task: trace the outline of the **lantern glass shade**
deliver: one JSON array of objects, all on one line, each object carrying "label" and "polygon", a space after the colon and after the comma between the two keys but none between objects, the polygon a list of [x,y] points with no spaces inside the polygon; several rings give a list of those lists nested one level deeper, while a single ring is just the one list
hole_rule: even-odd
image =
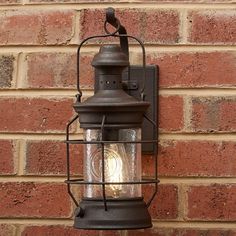
[{"label": "lantern glass shade", "polygon": [[[141,181],[141,143],[127,143],[141,140],[141,128],[131,128],[129,129],[105,129],[102,134],[101,129],[84,129],[84,141],[101,141],[102,139],[106,141],[113,141],[105,144],[103,150],[101,144],[84,144],[84,180],[88,182],[102,182],[103,178],[103,170],[102,166],[104,154],[104,181],[116,183],[125,182]],[[141,184],[124,184],[110,184],[106,185],[105,191],[107,199],[132,198],[141,197]],[[101,185],[95,185],[89,184],[84,186],[83,198],[94,198],[99,199],[103,198],[103,191]],[[120,141],[122,142],[115,142]]]}]

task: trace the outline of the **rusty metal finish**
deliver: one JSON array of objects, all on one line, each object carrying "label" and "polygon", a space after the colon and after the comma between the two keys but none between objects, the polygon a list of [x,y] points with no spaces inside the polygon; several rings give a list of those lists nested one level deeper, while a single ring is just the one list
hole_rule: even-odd
[{"label": "rusty metal finish", "polygon": [[[125,28],[115,16],[115,12],[113,8],[106,9],[106,19],[104,23],[104,29],[106,34],[88,37],[82,41],[78,48],[77,55],[77,100],[74,105],[74,109],[78,114],[68,123],[66,131],[67,161],[67,180],[68,192],[77,207],[75,214],[75,227],[85,229],[130,229],[147,228],[152,226],[151,219],[147,209],[156,195],[158,188],[157,158],[158,128],[156,122],[157,116],[149,116],[146,112],[150,103],[145,101],[146,69],[146,62],[145,49],[143,43],[136,37],[128,35]],[[105,162],[104,145],[113,142],[118,143],[153,144],[153,154],[155,161],[155,170],[154,177],[149,179],[143,179],[140,181],[107,182],[105,176]],[[101,168],[102,180],[98,182],[90,182],[86,181],[82,178],[72,178],[70,174],[70,145],[77,144],[96,144],[101,145],[102,151],[102,163]],[[106,38],[108,37],[115,37],[120,39],[120,45],[107,45],[103,46],[93,60],[92,65],[95,69],[96,86],[94,95],[81,103],[82,92],[80,88],[80,52],[81,48],[88,40],[96,38]],[[131,185],[135,184],[150,185],[154,185],[154,188],[146,204],[141,197],[136,199],[127,198],[113,200],[106,197],[106,186],[111,185]],[[106,140],[104,133],[107,129],[134,128],[142,126],[144,120],[150,125],[151,129],[156,131],[149,140],[135,141],[114,141]],[[143,58],[143,66],[140,68],[142,77],[137,86],[133,85],[130,76],[132,70],[129,64],[129,52],[128,37],[136,40],[141,46]],[[70,127],[79,119],[81,128],[95,129],[100,129],[102,136],[100,141],[92,141],[74,140],[70,138]],[[102,188],[102,198],[84,199],[79,204],[71,190],[71,185],[100,185]],[[110,24],[115,28],[114,32],[109,32],[107,25]],[[127,74],[127,81],[124,82],[123,75],[126,70]],[[136,96],[131,96],[132,92],[128,90],[136,90]],[[155,105],[155,101],[150,101]]]}]

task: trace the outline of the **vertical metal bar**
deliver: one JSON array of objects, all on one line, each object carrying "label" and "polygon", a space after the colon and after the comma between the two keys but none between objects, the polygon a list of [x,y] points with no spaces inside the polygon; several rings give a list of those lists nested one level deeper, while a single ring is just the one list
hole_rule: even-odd
[{"label": "vertical metal bar", "polygon": [[[67,160],[66,158],[67,168],[67,179],[69,182],[70,178],[70,147],[68,141],[66,144],[66,154]],[[78,115],[77,115],[67,124],[66,129],[66,141],[67,141],[71,140],[69,138],[69,130],[71,125],[78,117]],[[78,207],[79,204],[78,203],[74,197],[72,191],[71,193],[71,188],[70,183],[67,183],[67,189],[68,193],[77,207]]]},{"label": "vertical metal bar", "polygon": [[[157,160],[158,154],[158,144],[157,142],[155,146],[154,144],[154,158],[155,158],[154,162],[155,168],[154,167],[155,180],[159,179],[158,178],[158,164]],[[157,193],[158,189],[158,184],[157,181],[154,185],[154,192],[153,196],[147,204],[148,208],[149,207],[152,201]],[[157,138],[157,136],[155,133],[154,135],[154,140],[158,139]]]},{"label": "vertical metal bar", "polygon": [[[104,154],[105,156],[104,148],[104,144],[103,142],[101,143],[102,149],[102,182],[104,183],[105,181],[105,158]],[[106,194],[106,190],[105,185],[106,184],[102,184],[103,196],[104,205],[105,211],[107,211],[107,207]],[[107,116],[103,115],[101,129],[101,141],[104,141],[104,126],[106,117]]]},{"label": "vertical metal bar", "polygon": [[[155,175],[155,180],[159,179],[158,178],[157,158],[158,154],[157,151],[158,153],[158,142],[154,147],[154,155],[155,159],[154,161],[155,169],[154,167]],[[148,120],[153,126],[155,128],[156,132],[154,132],[154,140],[157,140],[158,136],[157,124],[151,119],[145,115],[144,114],[144,118]],[[149,207],[155,196],[157,192],[158,188],[158,184],[157,181],[154,185],[154,190],[153,194],[150,199],[147,203],[147,207]]]},{"label": "vertical metal bar", "polygon": [[[70,180],[70,153],[69,144],[68,142],[66,143],[67,159],[67,180]],[[78,117],[78,115],[77,115],[69,122],[68,123],[66,127],[66,141],[69,141],[70,140],[69,137],[70,133],[69,135],[69,130],[71,125]]]}]

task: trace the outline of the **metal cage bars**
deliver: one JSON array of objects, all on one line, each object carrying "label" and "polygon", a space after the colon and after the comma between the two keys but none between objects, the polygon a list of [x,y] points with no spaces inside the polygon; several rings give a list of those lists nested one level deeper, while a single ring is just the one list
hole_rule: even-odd
[{"label": "metal cage bars", "polygon": [[[67,163],[67,180],[66,180],[68,192],[76,206],[79,205],[73,194],[71,190],[71,184],[78,184],[83,185],[87,184],[96,185],[101,185],[102,189],[104,205],[105,210],[107,210],[106,185],[127,184],[154,184],[154,191],[151,197],[147,203],[149,207],[157,192],[159,180],[158,181],[157,164],[158,136],[157,134],[158,132],[156,123],[151,119],[145,115],[144,117],[147,121],[151,123],[153,127],[157,132],[154,132],[155,136],[153,140],[133,141],[107,141],[103,140],[104,134],[104,129],[106,116],[104,114],[101,125],[102,141],[92,141],[74,140],[70,140],[70,135],[69,130],[71,125],[77,120],[79,116],[77,114],[67,125],[66,131]],[[155,174],[154,179],[142,179],[141,181],[121,182],[105,182],[105,166],[104,149],[104,145],[109,143],[155,143],[154,148],[154,156]],[[87,182],[82,179],[84,178],[75,179],[71,179],[70,172],[70,144],[100,144],[102,149],[102,182]],[[127,39],[131,38],[137,41],[140,45],[142,49],[143,59],[143,85],[140,91],[140,97],[143,101],[145,99],[144,92],[145,88],[146,72],[146,57],[145,48],[142,42],[137,38],[126,33],[126,29],[121,25],[119,20],[115,17],[114,13],[114,9],[108,8],[106,14],[106,20],[104,23],[104,27],[106,34],[104,35],[91,36],[83,40],[80,44],[77,51],[77,91],[78,89],[77,101],[81,102],[82,92],[80,88],[80,50],[84,43],[91,39],[98,38],[115,37],[119,37],[121,46],[125,52],[129,57],[128,43]],[[111,24],[115,28],[115,32],[109,32],[107,28],[107,23]],[[130,67],[128,67],[128,72],[130,71]]]},{"label": "metal cage bars", "polygon": [[[158,180],[157,159],[157,144],[158,146],[157,134],[155,134],[155,139],[151,140],[137,141],[107,141],[103,140],[103,136],[106,116],[104,115],[102,120],[101,127],[102,141],[92,141],[74,140],[70,140],[70,126],[77,120],[79,116],[77,115],[67,124],[66,133],[66,145],[67,151],[66,149],[67,159],[67,180],[65,181],[67,184],[67,188],[68,192],[76,206],[79,206],[79,204],[75,198],[71,190],[71,184],[86,185],[101,185],[102,187],[103,200],[104,204],[104,209],[107,210],[106,185],[129,185],[136,184],[147,185],[154,184],[154,189],[153,193],[150,198],[146,203],[148,207],[149,207],[155,196],[158,190],[158,184],[160,181]],[[155,143],[154,154],[154,166],[155,164],[154,173],[154,178],[146,179],[144,178],[140,181],[118,182],[106,182],[105,177],[105,162],[104,149],[104,145],[109,143]],[[102,149],[102,181],[98,182],[92,182],[84,181],[84,178],[71,179],[70,172],[70,144],[100,144]],[[144,118],[153,125],[153,128],[157,129],[157,126],[155,122],[145,115]]]}]

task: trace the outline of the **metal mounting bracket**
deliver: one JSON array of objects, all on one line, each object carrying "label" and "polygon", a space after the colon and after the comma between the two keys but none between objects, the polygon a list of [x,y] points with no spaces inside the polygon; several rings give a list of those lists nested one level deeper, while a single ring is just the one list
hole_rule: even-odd
[{"label": "metal mounting bracket", "polygon": [[[144,95],[145,93],[145,101],[150,102],[150,106],[145,114],[157,124],[158,124],[158,113],[157,115],[158,107],[158,102],[159,80],[159,67],[156,65],[147,65],[146,68],[146,77]],[[143,85],[143,66],[130,66],[130,77],[128,80],[128,71],[124,71],[123,76],[123,82],[125,91],[130,95],[140,100],[140,89]],[[158,129],[154,130],[152,125],[146,120],[144,120],[142,128],[142,140],[148,140],[157,139],[158,135]],[[149,143],[142,143],[142,154],[154,154],[154,145],[157,144]]]},{"label": "metal mounting bracket", "polygon": [[[145,101],[150,102],[150,106],[145,114],[158,125],[158,113],[157,115],[158,107],[158,98],[159,82],[158,84],[159,76],[159,69],[157,65],[147,65],[146,68],[146,77],[144,94],[145,96]],[[128,69],[123,72],[122,77],[122,81],[124,90],[130,95],[140,100],[140,90],[143,86],[143,66],[133,66],[129,66],[130,76],[128,76]],[[150,140],[157,139],[158,135],[158,129],[154,131],[152,124],[145,119],[144,120],[142,130],[142,140]],[[157,144],[149,143],[142,143],[142,154],[154,154],[154,145]],[[96,78],[95,81],[95,93],[97,90],[98,86]],[[97,77],[95,69],[95,78]]]}]

